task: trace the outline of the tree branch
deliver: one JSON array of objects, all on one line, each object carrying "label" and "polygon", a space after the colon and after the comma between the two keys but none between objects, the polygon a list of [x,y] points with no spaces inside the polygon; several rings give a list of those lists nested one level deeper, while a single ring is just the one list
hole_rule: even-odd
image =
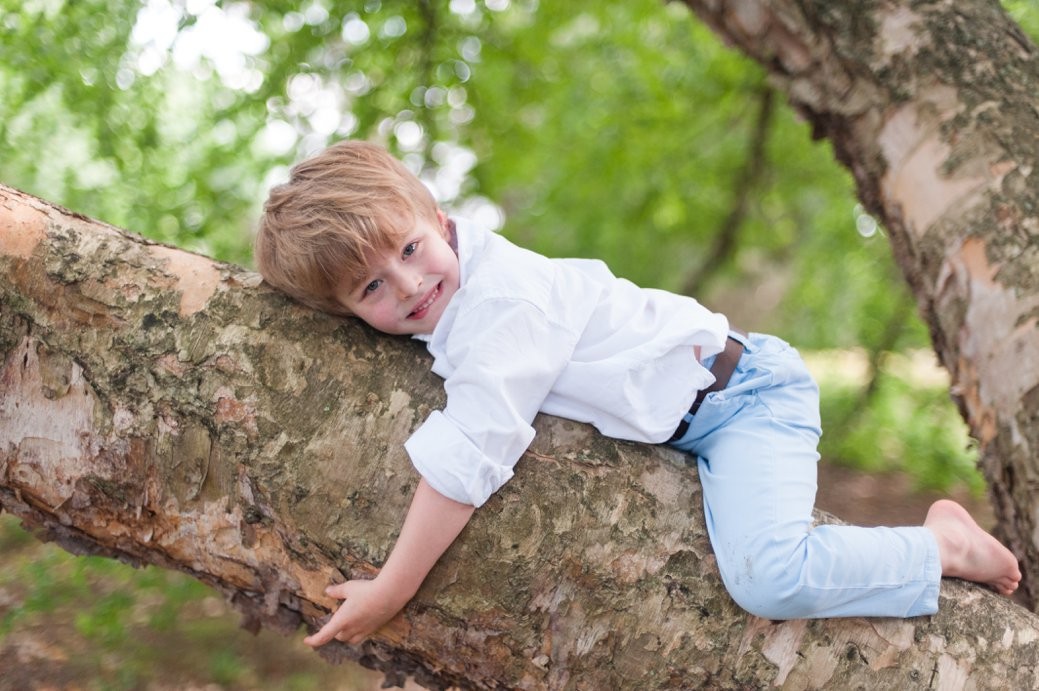
[{"label": "tree branch", "polygon": [[1037,476],[1039,431],[1034,412],[1039,402],[1039,363],[1020,354],[1039,352],[1036,317],[1039,312],[1039,234],[1033,221],[1039,198],[1032,176],[1039,167],[1039,121],[1035,116],[1035,93],[1039,78],[1039,52],[997,3],[971,0],[949,4],[896,2],[865,7],[861,3],[835,2],[684,0],[717,34],[766,68],[770,80],[812,126],[815,136],[829,138],[838,159],[854,176],[862,204],[888,231],[894,254],[928,324],[938,357],[951,374],[952,392],[979,447],[981,463],[1000,523],[998,530],[1021,561],[1024,574],[1021,593],[1034,604],[1039,594],[1039,498],[1028,478]]},{"label": "tree branch", "polygon": [[[249,623],[291,631],[302,622],[311,630],[335,604],[322,593],[330,579],[371,576],[387,556],[417,480],[401,448],[406,436],[442,399],[442,382],[428,372],[428,357],[415,342],[377,335],[362,324],[313,312],[260,285],[254,273],[142,240],[0,185],[0,506],[67,549],[185,571],[216,588],[247,614]],[[538,436],[512,481],[482,508],[401,615],[361,647],[334,644],[326,654],[351,657],[394,676],[408,674],[429,687],[611,688],[817,686],[913,686],[919,679],[966,680],[980,688],[1033,687],[1039,618],[979,587],[946,582],[939,616],[904,621],[863,619],[775,623],[749,617],[732,603],[720,583],[703,523],[699,484],[687,458],[671,449],[608,440],[573,422],[542,416],[536,422]]]}]

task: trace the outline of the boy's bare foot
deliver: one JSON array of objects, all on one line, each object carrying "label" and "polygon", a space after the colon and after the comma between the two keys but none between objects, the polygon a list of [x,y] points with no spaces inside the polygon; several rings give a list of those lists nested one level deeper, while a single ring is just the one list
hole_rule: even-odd
[{"label": "boy's bare foot", "polygon": [[988,585],[1001,594],[1009,595],[1017,589],[1021,576],[1017,560],[1011,552],[992,536],[981,528],[963,507],[951,500],[939,500],[930,507],[923,525],[932,530],[938,541],[943,576],[960,578]]}]

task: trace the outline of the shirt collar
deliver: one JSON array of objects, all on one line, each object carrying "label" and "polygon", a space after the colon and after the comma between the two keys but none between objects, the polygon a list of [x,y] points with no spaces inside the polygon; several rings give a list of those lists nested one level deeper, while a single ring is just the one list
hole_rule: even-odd
[{"label": "shirt collar", "polygon": [[485,239],[475,226],[473,222],[467,219],[457,219],[455,223],[456,251],[459,258],[459,277],[460,287],[465,286],[474,267],[474,261],[479,249],[484,243]]},{"label": "shirt collar", "polygon": [[[450,224],[452,235],[450,244],[459,258],[459,290],[464,287],[475,266],[475,260],[486,241],[486,235],[470,220],[462,218],[452,218]],[[412,338],[428,343],[431,339],[432,334],[414,334]]]}]

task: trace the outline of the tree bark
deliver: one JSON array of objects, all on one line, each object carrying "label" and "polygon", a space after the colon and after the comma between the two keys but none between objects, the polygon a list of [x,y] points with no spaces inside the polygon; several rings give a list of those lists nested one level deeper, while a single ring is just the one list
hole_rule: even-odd
[{"label": "tree bark", "polygon": [[719,0],[685,0],[688,5],[721,36],[765,67],[772,81],[811,124],[817,137],[828,137],[839,160],[853,173],[862,203],[888,230],[894,252],[928,325],[939,357],[952,376],[952,393],[979,445],[982,467],[1000,523],[998,533],[1017,554],[1024,568],[1023,594],[1034,605],[1039,595],[1039,392],[1039,235],[1039,190],[1033,176],[1039,167],[1039,119],[1035,96],[1039,88],[1039,55],[1034,45],[994,1],[860,3],[825,0],[723,2]]},{"label": "tree bark", "polygon": [[[389,551],[418,479],[401,448],[409,432],[443,399],[441,381],[428,372],[428,357],[416,342],[379,335],[362,324],[315,313],[268,289],[249,271],[143,240],[0,185],[0,507],[21,517],[36,533],[73,551],[185,571],[218,589],[245,613],[250,624],[294,632],[303,621],[310,628],[336,604],[322,594],[330,579],[373,575]],[[687,458],[671,449],[607,440],[582,424],[541,416],[536,441],[520,463],[517,476],[480,511],[402,614],[361,647],[332,644],[326,654],[350,656],[399,680],[406,673],[429,687],[515,688],[886,687],[1027,688],[1039,685],[1039,617],[975,585],[944,582],[940,614],[931,618],[770,622],[749,616],[734,606],[721,585],[702,521],[699,484]]]}]

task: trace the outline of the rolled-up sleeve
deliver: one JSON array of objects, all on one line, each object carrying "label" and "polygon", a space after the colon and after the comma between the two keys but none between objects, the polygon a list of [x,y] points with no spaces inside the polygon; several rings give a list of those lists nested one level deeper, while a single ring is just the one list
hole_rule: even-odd
[{"label": "rolled-up sleeve", "polygon": [[513,476],[513,467],[534,438],[533,419],[572,354],[578,337],[573,329],[550,320],[538,307],[523,301],[485,301],[464,319],[472,327],[453,333],[447,356],[454,362],[453,370],[445,375],[446,409],[433,412],[404,445],[416,469],[437,492],[462,503],[480,506]]},{"label": "rolled-up sleeve", "polygon": [[[405,447],[416,469],[432,488],[441,494],[458,502],[479,507],[513,476],[512,465],[504,465],[504,459],[491,459],[464,434],[457,423],[440,411],[434,411],[407,441]],[[528,428],[529,433],[521,435],[525,438],[524,448],[532,441],[534,433],[532,428]]]}]

